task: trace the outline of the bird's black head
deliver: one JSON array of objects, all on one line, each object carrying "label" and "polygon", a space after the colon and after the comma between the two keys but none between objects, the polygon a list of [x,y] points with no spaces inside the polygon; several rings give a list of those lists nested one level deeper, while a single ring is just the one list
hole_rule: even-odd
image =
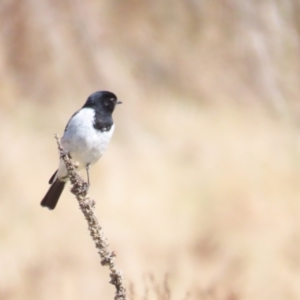
[{"label": "bird's black head", "polygon": [[99,111],[99,110],[104,112],[111,113],[113,112],[116,104],[120,104],[121,102],[117,99],[116,95],[111,92],[107,91],[97,91],[89,96],[86,102],[83,107],[84,108],[93,108]]}]

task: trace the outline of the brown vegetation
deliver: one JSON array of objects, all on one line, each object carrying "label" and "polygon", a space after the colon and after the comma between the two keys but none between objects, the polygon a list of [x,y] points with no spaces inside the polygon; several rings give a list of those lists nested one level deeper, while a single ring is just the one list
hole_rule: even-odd
[{"label": "brown vegetation", "polygon": [[107,270],[102,268],[75,199],[66,189],[56,210],[51,212],[40,207],[39,202],[48,188],[47,181],[56,167],[58,158],[54,134],[61,134],[70,115],[81,106],[92,91],[106,89],[115,92],[123,103],[114,114],[116,128],[113,140],[106,154],[91,171],[91,196],[97,200],[97,214],[113,249],[117,254],[117,264],[124,272],[129,299],[275,300],[300,298],[300,250],[299,131],[300,34],[299,4],[297,0],[275,1],[264,0],[156,1],[57,1],[6,0],[0,3],[0,119],[2,125],[0,155],[1,168],[0,213],[0,300],[43,299],[113,299],[114,291],[108,280]]}]

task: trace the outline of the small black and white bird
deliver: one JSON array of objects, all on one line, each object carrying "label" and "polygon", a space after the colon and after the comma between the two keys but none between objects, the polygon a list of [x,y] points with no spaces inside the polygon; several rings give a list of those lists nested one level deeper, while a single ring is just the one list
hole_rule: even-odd
[{"label": "small black and white bird", "polygon": [[[78,170],[86,168],[88,180],[89,184],[89,167],[97,162],[106,150],[114,130],[114,124],[112,116],[116,104],[120,104],[115,94],[107,91],[98,91],[89,96],[83,107],[75,113],[68,122],[61,140],[61,144],[63,148],[78,165]],[[48,207],[50,210],[55,208],[68,179],[67,171],[64,163],[61,159],[60,161],[58,169],[49,180],[50,187],[47,193],[41,202],[41,206]]]}]

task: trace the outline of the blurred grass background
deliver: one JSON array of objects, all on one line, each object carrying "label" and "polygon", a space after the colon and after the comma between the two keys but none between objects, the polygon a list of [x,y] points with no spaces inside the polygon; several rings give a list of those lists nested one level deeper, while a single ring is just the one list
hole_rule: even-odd
[{"label": "blurred grass background", "polygon": [[300,38],[300,4],[298,0],[251,0],[121,1],[113,0],[61,1],[3,0],[0,5],[0,118],[1,122],[0,173],[0,300],[33,299],[113,299],[114,289],[108,282],[108,272],[102,268],[75,199],[66,189],[56,210],[52,212],[41,208],[39,203],[48,187],[47,182],[57,165],[57,152],[54,133],[62,134],[69,116],[83,105],[88,95],[97,90],[112,90],[123,101],[114,114],[116,130],[108,151],[91,172],[92,183],[90,194],[97,202],[97,214],[113,249],[117,254],[117,266],[124,272],[130,299],[221,299],[228,300],[251,299],[259,300],[300,299],[300,195],[299,188]]}]

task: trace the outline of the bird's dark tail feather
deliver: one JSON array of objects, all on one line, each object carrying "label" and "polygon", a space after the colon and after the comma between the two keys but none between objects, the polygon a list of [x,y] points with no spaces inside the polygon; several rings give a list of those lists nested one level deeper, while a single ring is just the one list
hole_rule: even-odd
[{"label": "bird's dark tail feather", "polygon": [[47,193],[41,202],[41,206],[46,207],[47,207],[52,210],[56,207],[58,201],[65,186],[66,182],[56,179],[54,183],[52,184]]}]

